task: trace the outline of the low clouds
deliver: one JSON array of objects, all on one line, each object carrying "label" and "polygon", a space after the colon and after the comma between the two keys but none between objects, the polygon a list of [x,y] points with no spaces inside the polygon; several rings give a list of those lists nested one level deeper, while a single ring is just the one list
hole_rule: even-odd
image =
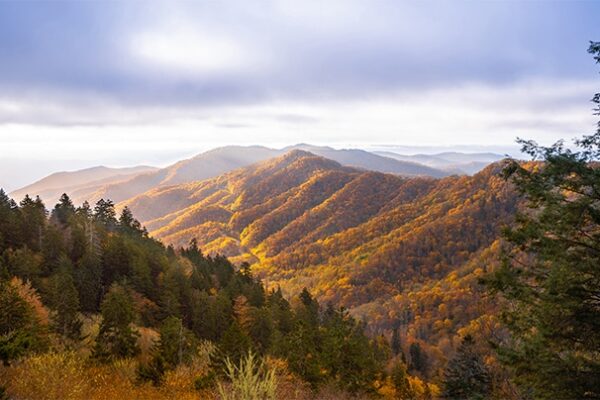
[{"label": "low clouds", "polygon": [[508,144],[518,135],[548,141],[592,129],[588,99],[597,88],[597,69],[585,51],[589,39],[600,39],[600,27],[596,19],[600,6],[592,2],[575,3],[338,1],[310,1],[220,2],[1,2],[0,12],[0,146],[8,146],[7,134],[25,132],[53,135],[58,142],[69,140],[73,128],[83,135],[96,128],[119,135],[148,138],[160,144],[164,131],[177,132],[185,146],[242,142],[273,143],[315,142],[322,143],[451,143]]}]

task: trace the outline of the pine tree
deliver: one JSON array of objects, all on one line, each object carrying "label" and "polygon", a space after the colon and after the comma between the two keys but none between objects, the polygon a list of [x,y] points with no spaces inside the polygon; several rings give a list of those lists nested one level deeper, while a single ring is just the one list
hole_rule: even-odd
[{"label": "pine tree", "polygon": [[69,220],[75,213],[75,208],[72,201],[66,193],[63,193],[60,198],[58,203],[57,203],[52,211],[52,218],[61,224],[66,225]]},{"label": "pine tree", "polygon": [[318,326],[319,320],[319,304],[312,296],[306,288],[304,288],[299,296],[300,305],[296,310],[298,320],[310,327],[314,328]]},{"label": "pine tree", "polygon": [[256,347],[257,351],[263,355],[270,347],[274,328],[272,319],[268,309],[262,308],[256,308],[252,310],[252,316],[250,325],[248,328],[248,333]]},{"label": "pine tree", "polygon": [[20,203],[21,225],[21,234],[25,244],[31,249],[35,251],[41,251],[46,224],[47,212],[44,205],[38,197],[33,201],[27,194]]},{"label": "pine tree", "polygon": [[99,311],[101,292],[102,294],[102,267],[99,259],[94,252],[85,252],[85,255],[80,259],[74,272],[75,283],[78,290],[81,308],[83,312],[93,313]]},{"label": "pine tree", "polygon": [[411,369],[420,373],[426,376],[428,372],[429,364],[428,358],[426,353],[422,349],[418,342],[412,342],[409,348],[410,360],[410,365]]},{"label": "pine tree", "polygon": [[117,224],[116,216],[116,212],[114,207],[114,203],[110,200],[100,199],[96,204],[94,208],[94,219],[100,223],[105,227],[110,230],[114,229]]},{"label": "pine tree", "polygon": [[36,315],[34,307],[23,297],[18,289],[19,285],[23,285],[20,281],[14,279],[11,281],[0,280],[0,361],[7,365],[13,360],[18,358],[31,351],[41,350],[45,348],[46,344],[43,334],[45,333],[40,320]]},{"label": "pine tree", "polygon": [[243,331],[237,322],[233,322],[223,335],[219,344],[219,348],[224,356],[223,360],[228,357],[233,362],[237,364],[252,348],[251,340]]},{"label": "pine tree", "polygon": [[[524,151],[534,159],[533,163],[510,162],[505,169],[505,174],[525,198],[527,209],[517,216],[515,225],[504,232],[509,245],[502,266],[487,281],[492,291],[501,293],[508,302],[502,315],[504,321],[511,331],[513,340],[499,349],[501,360],[514,371],[517,383],[535,398],[559,399],[566,398],[600,398],[600,359],[598,352],[600,345],[600,208],[600,170],[597,163],[600,158],[600,121],[597,132],[576,141],[574,148],[566,148],[561,141],[550,147],[539,146],[534,141],[521,141]],[[591,44],[589,50],[600,64],[600,42]],[[600,115],[600,92],[592,98],[596,106],[596,115]]]},{"label": "pine tree", "polygon": [[482,358],[476,351],[474,339],[470,335],[466,335],[463,339],[461,344],[456,354],[448,363],[444,372],[444,385],[443,397],[447,399],[466,400],[483,400],[489,398],[492,389],[491,384],[491,375]]},{"label": "pine tree", "polygon": [[126,205],[122,211],[119,218],[118,224],[121,231],[125,233],[132,234],[142,234],[142,228],[140,222],[134,218],[132,212]]},{"label": "pine tree", "polygon": [[391,344],[392,353],[396,356],[401,354],[402,352],[402,348],[400,335],[399,328],[395,328],[392,333]]},{"label": "pine tree", "polygon": [[80,306],[79,301],[79,294],[75,286],[72,274],[72,266],[70,261],[66,256],[62,256],[60,260],[60,264],[56,273],[51,279],[50,292],[50,302],[52,307],[55,311],[54,324],[56,330],[61,334],[69,338],[76,340],[80,338],[82,324],[78,314]]},{"label": "pine tree", "polygon": [[112,359],[135,356],[139,351],[137,343],[138,332],[132,328],[135,315],[132,301],[127,289],[117,284],[113,284],[102,303],[101,307],[102,321],[99,332],[93,352],[94,357],[100,360],[104,361]]},{"label": "pine tree", "polygon": [[160,339],[158,347],[161,358],[168,366],[173,367],[179,364],[190,361],[195,354],[197,346],[197,341],[193,333],[183,326],[182,320],[176,317],[168,317],[162,324],[160,330]]},{"label": "pine tree", "polygon": [[0,189],[0,254],[6,249],[10,247],[19,247],[21,242],[20,212],[16,203],[6,195],[3,189]]}]

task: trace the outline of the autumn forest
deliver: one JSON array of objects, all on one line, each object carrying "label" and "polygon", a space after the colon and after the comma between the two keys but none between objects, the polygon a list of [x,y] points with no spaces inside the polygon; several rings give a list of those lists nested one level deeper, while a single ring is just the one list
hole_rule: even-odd
[{"label": "autumn forest", "polygon": [[[507,158],[488,162],[469,173],[418,164],[362,151],[345,151],[305,145],[283,150],[256,148],[222,150],[181,161],[169,167],[87,171],[69,180],[63,177],[12,194],[0,188],[0,399],[431,399],[481,400],[486,399],[600,399],[600,121],[597,131],[568,144],[542,146],[529,139],[518,140],[527,159]],[[600,65],[600,43],[591,42],[589,52]],[[600,115],[600,93],[594,96],[595,115]]]}]

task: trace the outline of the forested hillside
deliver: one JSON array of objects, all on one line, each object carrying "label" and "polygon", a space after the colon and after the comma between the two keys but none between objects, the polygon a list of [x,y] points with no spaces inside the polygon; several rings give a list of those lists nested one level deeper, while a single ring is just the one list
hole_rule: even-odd
[{"label": "forested hillside", "polygon": [[[442,365],[452,350],[452,337],[489,311],[484,302],[473,303],[472,299],[480,290],[476,279],[499,254],[498,240],[502,226],[509,223],[517,207],[517,197],[511,187],[499,174],[503,164],[495,164],[474,176],[450,177],[438,180],[427,178],[408,179],[392,175],[355,170],[306,152],[294,151],[283,156],[209,180],[152,191],[124,203],[142,218],[153,236],[180,247],[195,237],[206,252],[225,254],[237,262],[247,261],[269,287],[281,287],[285,295],[296,295],[306,286],[322,301],[348,307],[354,315],[367,321],[371,332],[388,333],[395,327],[399,327],[406,343],[420,341],[430,354],[434,365]],[[451,301],[461,306],[458,312],[448,306]],[[437,310],[443,302],[451,311]],[[414,301],[415,297],[427,298],[426,302]],[[450,291],[447,285],[460,287]],[[439,343],[437,337],[445,339],[446,343]]]},{"label": "forested hillside", "polygon": [[[349,393],[365,396],[402,391],[421,397],[439,390],[434,384],[426,384],[426,377],[408,376],[406,360],[394,356],[387,339],[382,336],[369,337],[363,332],[364,326],[353,319],[343,309],[321,306],[306,289],[288,301],[279,290],[268,290],[252,276],[248,263],[236,268],[223,256],[204,256],[194,241],[185,248],[166,247],[150,237],[127,208],[117,218],[112,202],[101,200],[92,208],[86,204],[76,208],[65,194],[49,215],[40,199],[25,198],[17,205],[0,190],[0,356],[4,364],[0,371],[0,388],[12,398],[190,398],[220,396],[246,398],[240,388],[246,373],[260,382],[261,391],[256,398],[308,398],[319,392],[337,398]],[[241,363],[247,368],[239,371],[231,366]]]}]

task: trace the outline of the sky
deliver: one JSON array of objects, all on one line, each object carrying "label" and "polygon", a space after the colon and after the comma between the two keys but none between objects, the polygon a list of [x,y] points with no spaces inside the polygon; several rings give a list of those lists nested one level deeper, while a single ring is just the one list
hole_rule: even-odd
[{"label": "sky", "polygon": [[0,186],[14,188],[54,169],[71,169],[100,164],[118,166],[141,164],[163,165],[226,144],[259,144],[277,147],[298,143],[422,152],[446,149],[513,151],[516,136],[546,144],[594,131],[591,97],[599,88],[599,69],[586,51],[590,40],[600,41],[600,1],[550,1],[426,1],[412,2],[375,0],[281,1],[5,1],[0,2]]}]

